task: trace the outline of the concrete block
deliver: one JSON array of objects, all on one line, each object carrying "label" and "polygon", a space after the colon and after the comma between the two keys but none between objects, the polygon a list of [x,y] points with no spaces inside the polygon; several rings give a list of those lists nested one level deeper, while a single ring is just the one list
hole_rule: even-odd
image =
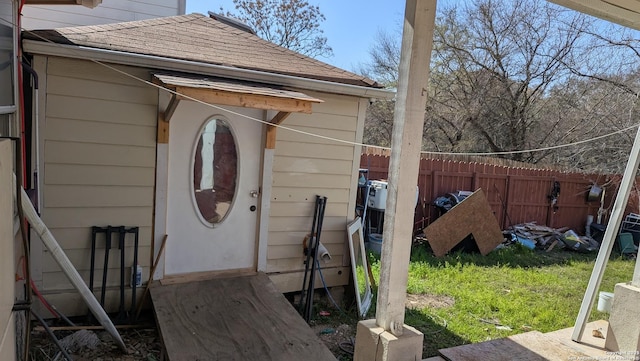
[{"label": "concrete block", "polygon": [[608,329],[605,344],[605,348],[610,351],[622,352],[636,355],[636,351],[640,351],[640,301],[640,288],[631,285],[627,283],[620,283],[615,286],[613,303],[610,315]]},{"label": "concrete block", "polygon": [[413,361],[422,359],[423,334],[411,326],[403,325],[403,334],[397,337],[378,326],[374,320],[365,320],[359,322],[357,326],[356,342],[355,346],[354,361]]}]

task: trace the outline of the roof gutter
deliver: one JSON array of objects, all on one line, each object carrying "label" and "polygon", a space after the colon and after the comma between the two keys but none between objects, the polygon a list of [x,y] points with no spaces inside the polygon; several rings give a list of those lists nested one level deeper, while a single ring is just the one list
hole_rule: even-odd
[{"label": "roof gutter", "polygon": [[389,90],[366,87],[298,77],[212,64],[168,58],[158,56],[130,53],[94,48],[53,43],[31,40],[23,40],[23,50],[30,53],[81,59],[87,59],[140,67],[177,71],[232,78],[248,81],[255,81],[316,91],[369,98],[384,99],[391,99],[395,97],[395,92]]}]

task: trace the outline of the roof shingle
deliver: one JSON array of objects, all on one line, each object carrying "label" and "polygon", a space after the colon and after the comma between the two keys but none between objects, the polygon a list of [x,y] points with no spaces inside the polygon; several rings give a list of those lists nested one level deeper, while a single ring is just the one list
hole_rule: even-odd
[{"label": "roof shingle", "polygon": [[366,87],[381,88],[379,84],[372,80],[336,67],[276,45],[251,34],[201,14],[193,14],[121,23],[102,25],[62,28],[51,30],[38,30],[25,34],[25,38],[42,41],[51,41],[57,43],[163,57],[246,69]]}]

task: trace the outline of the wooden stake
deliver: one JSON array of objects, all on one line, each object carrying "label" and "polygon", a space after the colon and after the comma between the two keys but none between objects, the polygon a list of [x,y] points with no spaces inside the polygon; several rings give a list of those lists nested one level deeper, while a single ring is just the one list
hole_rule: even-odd
[{"label": "wooden stake", "polygon": [[150,271],[149,278],[139,304],[136,311],[135,318],[136,319],[138,318],[141,312],[145,298],[148,295],[150,286],[157,267],[164,250],[168,236],[169,235],[165,234],[161,243],[161,246]]}]

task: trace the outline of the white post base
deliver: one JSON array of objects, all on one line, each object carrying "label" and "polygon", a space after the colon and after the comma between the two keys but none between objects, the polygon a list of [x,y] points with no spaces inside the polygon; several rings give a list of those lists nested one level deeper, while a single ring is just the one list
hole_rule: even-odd
[{"label": "white post base", "polygon": [[397,337],[377,325],[375,319],[361,321],[358,323],[354,356],[353,361],[409,361],[422,360],[423,333],[408,325],[403,325],[403,332],[401,336]]},{"label": "white post base", "polygon": [[605,344],[605,348],[610,351],[618,351],[635,355],[640,351],[640,301],[640,288],[634,286],[626,283],[620,283],[615,286],[613,302],[609,320],[609,324]]}]

